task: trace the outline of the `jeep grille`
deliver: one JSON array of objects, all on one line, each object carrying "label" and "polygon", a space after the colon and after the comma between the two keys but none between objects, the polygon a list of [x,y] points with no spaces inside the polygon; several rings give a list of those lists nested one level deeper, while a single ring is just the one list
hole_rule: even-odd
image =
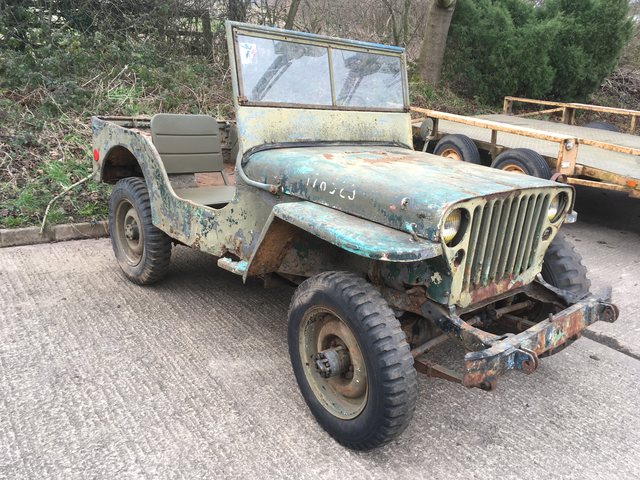
[{"label": "jeep grille", "polygon": [[466,259],[463,292],[486,286],[490,282],[496,282],[518,275],[531,267],[534,261],[551,194],[538,192],[528,194],[524,192],[517,196],[490,200],[483,206],[476,207],[472,212],[469,251]]}]

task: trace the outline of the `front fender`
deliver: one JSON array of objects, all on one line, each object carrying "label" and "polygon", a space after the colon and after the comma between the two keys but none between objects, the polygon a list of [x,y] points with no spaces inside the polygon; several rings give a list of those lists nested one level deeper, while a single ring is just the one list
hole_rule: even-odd
[{"label": "front fender", "polygon": [[[397,230],[327,207],[307,201],[289,202],[275,205],[260,238],[260,243],[250,261],[246,275],[261,273],[255,264],[265,265],[263,257],[265,250],[273,256],[275,246],[283,243],[277,230],[284,232],[283,225],[293,225],[325,241],[351,253],[374,260],[393,262],[417,262],[442,255],[442,249],[439,243],[420,238],[414,239],[410,234]],[[273,221],[278,218],[281,222]]]}]

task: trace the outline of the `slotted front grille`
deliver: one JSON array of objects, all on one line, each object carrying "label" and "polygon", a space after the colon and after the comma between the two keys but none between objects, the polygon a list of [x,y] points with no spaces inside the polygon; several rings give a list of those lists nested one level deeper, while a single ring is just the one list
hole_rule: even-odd
[{"label": "slotted front grille", "polygon": [[483,206],[476,207],[472,213],[469,249],[466,260],[463,289],[467,291],[486,286],[491,282],[497,282],[510,277],[516,276],[530,268],[534,260],[551,194],[538,192],[530,194],[524,193],[516,197],[490,200]]}]

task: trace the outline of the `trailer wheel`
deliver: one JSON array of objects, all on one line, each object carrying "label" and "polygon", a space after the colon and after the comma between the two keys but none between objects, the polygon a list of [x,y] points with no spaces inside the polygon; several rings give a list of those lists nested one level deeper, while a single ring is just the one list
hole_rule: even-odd
[{"label": "trailer wheel", "polygon": [[362,278],[348,272],[326,272],[310,278],[301,284],[294,294],[289,311],[288,341],[292,367],[302,394],[309,408],[322,427],[341,444],[356,450],[369,450],[383,445],[396,437],[406,428],[414,411],[417,394],[416,374],[406,337],[391,309],[377,290]]},{"label": "trailer wheel", "polygon": [[481,159],[479,151],[475,143],[467,136],[459,134],[451,134],[443,137],[436,145],[433,153],[440,156],[470,163],[481,164]]},{"label": "trailer wheel", "polygon": [[569,242],[563,234],[558,233],[551,243],[543,259],[542,275],[545,281],[560,289],[568,291],[580,297],[586,296],[589,292],[591,284],[587,276],[587,270],[582,261],[581,255],[576,251],[574,246]]},{"label": "trailer wheel", "polygon": [[118,181],[112,191],[109,203],[109,232],[113,249],[117,260],[125,276],[131,281],[140,285],[155,283],[164,277],[169,267],[171,254],[171,238],[152,224],[150,201],[145,181],[141,178],[135,177],[128,177]]},{"label": "trailer wheel", "polygon": [[507,171],[524,174],[546,179],[550,179],[552,175],[552,171],[544,158],[539,154],[533,150],[522,148],[518,148],[505,151],[498,155],[491,166],[495,168]]},{"label": "trailer wheel", "polygon": [[614,132],[620,132],[620,130],[614,125],[610,124],[606,122],[597,121],[593,121],[588,123],[584,125],[584,127]]}]

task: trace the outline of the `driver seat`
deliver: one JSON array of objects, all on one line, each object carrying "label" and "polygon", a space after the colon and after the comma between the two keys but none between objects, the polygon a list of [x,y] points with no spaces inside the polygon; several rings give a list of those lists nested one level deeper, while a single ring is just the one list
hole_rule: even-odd
[{"label": "driver seat", "polygon": [[175,194],[182,199],[189,200],[195,203],[208,206],[220,206],[228,203],[233,199],[236,187],[228,185],[223,172],[224,168],[222,151],[217,121],[212,116],[204,115],[163,114],[155,114],[151,119],[152,141],[160,156],[165,169],[169,176],[181,174],[190,174],[210,172],[218,172],[222,175],[225,185],[217,186],[198,186],[187,188],[174,188]]}]

